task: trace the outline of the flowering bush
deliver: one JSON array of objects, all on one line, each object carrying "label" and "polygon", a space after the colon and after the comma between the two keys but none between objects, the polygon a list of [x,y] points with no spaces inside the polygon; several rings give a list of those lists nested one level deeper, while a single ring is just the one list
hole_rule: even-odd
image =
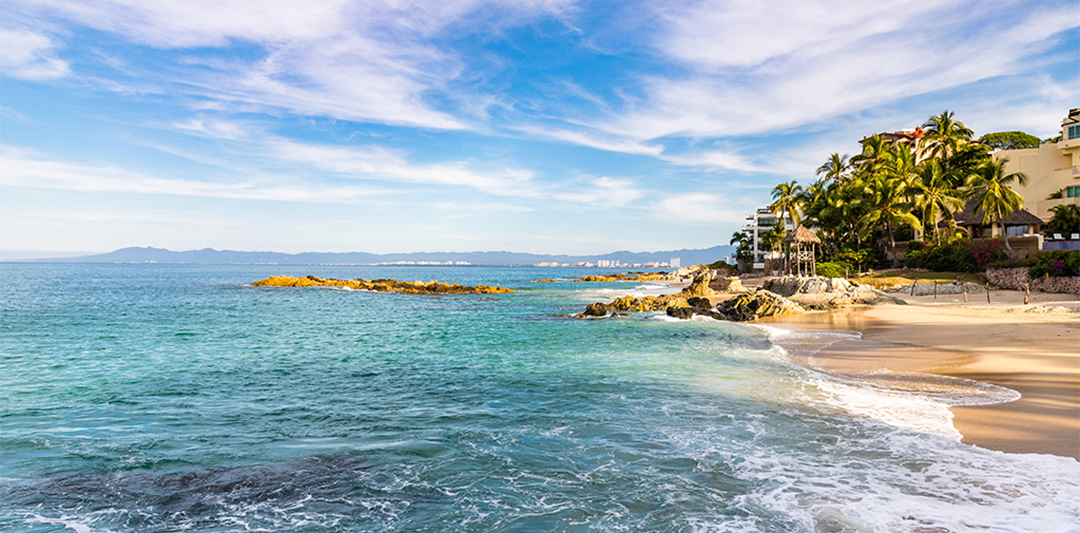
[{"label": "flowering bush", "polygon": [[905,260],[907,266],[911,268],[923,268],[935,271],[976,272],[983,271],[991,263],[1008,259],[1008,254],[1002,239],[982,239],[974,240],[966,239],[947,244],[939,245],[928,245],[922,249],[909,251]]},{"label": "flowering bush", "polygon": [[1030,277],[1057,277],[1080,276],[1080,251],[1050,251],[1041,253],[1034,257],[1036,264],[1031,266],[1030,273]]}]

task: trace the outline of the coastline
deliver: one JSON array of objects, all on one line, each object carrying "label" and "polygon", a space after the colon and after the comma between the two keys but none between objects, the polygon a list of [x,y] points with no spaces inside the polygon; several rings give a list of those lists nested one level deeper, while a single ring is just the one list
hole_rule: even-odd
[{"label": "coastline", "polygon": [[775,319],[763,319],[755,322],[784,330],[813,329],[859,331],[862,340],[851,337],[855,342],[823,343],[808,351],[805,346],[786,345],[782,335],[776,341],[797,361],[818,370],[853,379],[868,379],[871,374],[885,372],[897,377],[909,376],[913,382],[930,375],[947,376],[996,385],[1021,393],[1018,400],[1002,403],[951,406],[954,427],[962,436],[962,442],[1009,453],[1044,453],[1080,459],[1080,303],[1073,294],[1031,293],[1031,304],[1024,307],[1022,291],[993,291],[989,306],[983,294],[974,295],[964,304],[962,295],[903,297],[910,305],[861,306]]}]

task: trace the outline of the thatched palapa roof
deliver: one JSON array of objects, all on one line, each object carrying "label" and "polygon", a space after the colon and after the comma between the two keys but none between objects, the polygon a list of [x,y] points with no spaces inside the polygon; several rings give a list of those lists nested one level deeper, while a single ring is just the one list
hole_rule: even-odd
[{"label": "thatched palapa roof", "polygon": [[[956,213],[954,217],[957,225],[962,226],[982,226],[984,218],[984,211],[981,209],[976,210],[976,202],[973,198],[965,206],[963,211]],[[1014,225],[1040,225],[1045,222],[1035,215],[1025,209],[1021,208],[1016,210],[1002,221],[1007,226]]]},{"label": "thatched palapa roof", "polygon": [[782,241],[784,244],[799,243],[804,243],[821,244],[821,240],[812,232],[804,226],[800,224],[797,228],[787,235]]}]

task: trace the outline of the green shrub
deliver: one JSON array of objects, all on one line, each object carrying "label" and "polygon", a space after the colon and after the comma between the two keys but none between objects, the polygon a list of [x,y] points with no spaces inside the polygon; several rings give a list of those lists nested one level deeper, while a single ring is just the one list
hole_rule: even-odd
[{"label": "green shrub", "polygon": [[847,270],[848,266],[842,263],[836,262],[824,262],[816,264],[816,269],[817,275],[832,278],[837,278],[844,277]]},{"label": "green shrub", "polygon": [[1009,257],[1003,239],[984,239],[974,240],[964,239],[952,243],[940,245],[930,245],[921,250],[909,251],[905,259],[905,264],[910,268],[923,268],[934,271],[967,272],[981,272],[989,265],[997,261],[1007,260]]},{"label": "green shrub", "polygon": [[1059,277],[1076,276],[1080,275],[1080,251],[1075,250],[1071,251],[1059,250],[1039,253],[1034,258],[1036,264],[1031,267],[1029,272],[1031,277]]}]

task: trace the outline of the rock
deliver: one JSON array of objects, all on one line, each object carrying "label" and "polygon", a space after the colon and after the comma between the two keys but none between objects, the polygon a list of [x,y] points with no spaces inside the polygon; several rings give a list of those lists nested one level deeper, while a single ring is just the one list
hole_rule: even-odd
[{"label": "rock", "polygon": [[768,290],[759,290],[746,294],[740,295],[720,303],[715,310],[726,319],[733,321],[750,321],[766,317],[778,317],[794,315],[803,313],[804,309],[796,303]]},{"label": "rock", "polygon": [[709,299],[704,297],[692,297],[687,299],[687,306],[694,308],[711,308],[712,305]]},{"label": "rock", "polygon": [[766,278],[763,282],[762,288],[785,297],[790,297],[796,294],[813,294],[846,292],[854,286],[843,278],[785,276]]},{"label": "rock", "polygon": [[252,283],[253,286],[298,287],[328,286],[382,292],[393,292],[403,294],[478,294],[513,293],[512,289],[479,285],[474,287],[455,284],[445,284],[434,281],[428,282],[407,282],[383,279],[370,281],[362,279],[342,280],[314,276],[310,275],[302,278],[286,276],[275,276]]},{"label": "rock", "polygon": [[710,284],[713,279],[713,271],[706,269],[697,274],[694,278],[691,284],[683,289],[680,294],[688,299],[694,297],[704,297],[716,294],[716,291],[710,288]]},{"label": "rock", "polygon": [[842,278],[782,276],[764,279],[762,288],[788,298],[806,309],[815,310],[827,310],[850,305],[868,305],[891,304],[906,305],[905,301],[867,286],[855,285]]},{"label": "rock", "polygon": [[690,307],[670,307],[666,311],[666,315],[685,320],[692,318],[698,310]]},{"label": "rock", "polygon": [[719,275],[716,275],[714,270],[714,276],[712,280],[709,284],[709,288],[717,292],[745,292],[746,290],[742,284],[740,278],[736,277],[727,277]]},{"label": "rock", "polygon": [[607,315],[608,309],[606,305],[598,302],[589,304],[581,315],[588,317],[602,317]]},{"label": "rock", "polygon": [[671,298],[666,302],[665,309],[669,309],[675,307],[690,307],[689,301],[685,298],[676,296],[676,297]]}]

